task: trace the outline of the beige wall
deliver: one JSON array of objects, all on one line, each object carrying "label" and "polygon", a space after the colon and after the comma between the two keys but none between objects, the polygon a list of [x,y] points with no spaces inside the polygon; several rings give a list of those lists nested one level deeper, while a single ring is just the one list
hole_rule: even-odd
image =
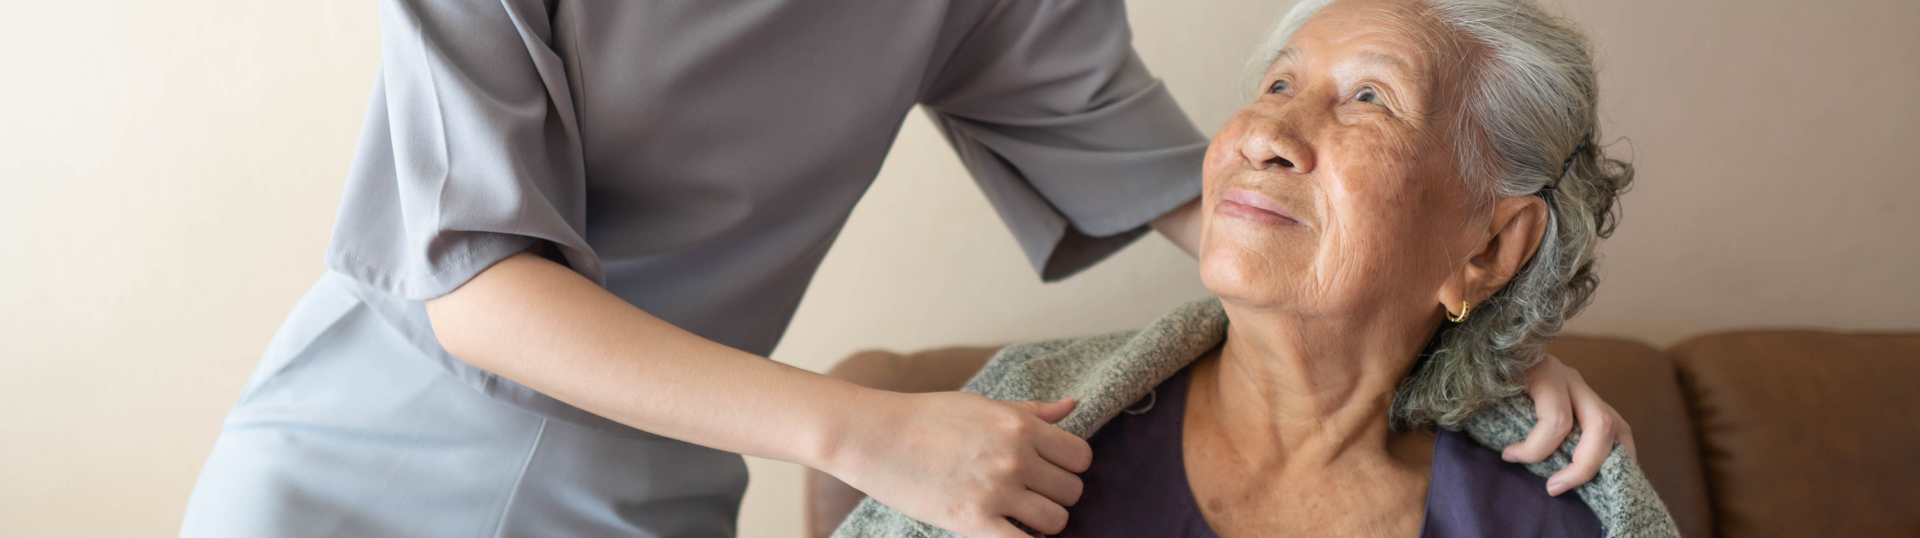
[{"label": "beige wall", "polygon": [[[316,275],[378,55],[373,8],[369,2],[24,2],[11,7],[0,42],[8,60],[0,92],[0,316],[0,532],[9,536],[153,536],[170,534],[217,427],[275,326]],[[1581,0],[1567,8],[1601,43],[1605,122],[1642,170],[1619,233],[1605,248],[1606,279],[1596,304],[1573,328],[1668,343],[1692,333],[1732,327],[1804,325],[1855,329],[1920,329],[1920,178],[1911,159],[1920,143],[1920,34],[1920,3],[1904,0],[1853,0],[1815,4],[1782,0]],[[775,358],[817,370],[866,346],[906,349],[1072,335],[1137,326],[1172,304],[1201,293],[1190,259],[1154,237],[1067,283],[1041,286],[934,130],[912,116],[878,181],[826,262]],[[1139,49],[1203,129],[1213,130],[1239,105],[1236,82],[1244,54],[1283,1],[1131,1]],[[793,537],[799,532],[797,468],[758,460],[742,523],[745,537]]]}]

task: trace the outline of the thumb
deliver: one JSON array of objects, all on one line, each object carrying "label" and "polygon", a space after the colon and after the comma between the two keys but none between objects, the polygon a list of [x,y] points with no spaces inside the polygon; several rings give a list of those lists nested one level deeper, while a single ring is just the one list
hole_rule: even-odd
[{"label": "thumb", "polygon": [[1009,402],[1014,406],[1033,415],[1041,420],[1050,423],[1055,423],[1065,418],[1075,408],[1075,401],[1071,398],[1062,398],[1053,402]]}]

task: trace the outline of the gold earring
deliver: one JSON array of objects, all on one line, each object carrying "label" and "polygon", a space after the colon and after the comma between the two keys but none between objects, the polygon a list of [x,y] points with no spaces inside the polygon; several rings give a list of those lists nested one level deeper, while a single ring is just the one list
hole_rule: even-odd
[{"label": "gold earring", "polygon": [[1463,300],[1462,303],[1462,310],[1458,316],[1455,316],[1449,313],[1447,317],[1450,322],[1459,323],[1466,320],[1471,310],[1471,303]]}]

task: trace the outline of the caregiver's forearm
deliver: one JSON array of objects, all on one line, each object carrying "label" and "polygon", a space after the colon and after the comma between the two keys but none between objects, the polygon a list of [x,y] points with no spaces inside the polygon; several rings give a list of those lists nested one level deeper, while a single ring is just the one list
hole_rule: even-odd
[{"label": "caregiver's forearm", "polygon": [[985,538],[1025,537],[1007,518],[1050,533],[1064,529],[1068,507],[1078,499],[1082,486],[1076,474],[1090,466],[1091,451],[1085,441],[1050,424],[1070,413],[1074,402],[1000,402],[966,393],[903,394],[863,388],[723,346],[678,328],[627,303],[565,267],[531,253],[521,253],[488,268],[451,293],[427,302],[428,314],[440,343],[461,359],[593,413],[653,433],[717,449],[797,463],[825,471],[909,516],[964,535]]},{"label": "caregiver's forearm", "polygon": [[1200,215],[1201,207],[1200,198],[1188,202],[1151,221],[1151,226],[1184,251],[1197,257],[1199,249],[1202,225]]},{"label": "caregiver's forearm", "polygon": [[862,388],[721,345],[681,329],[635,307],[565,267],[530,253],[521,253],[490,267],[455,291],[427,302],[428,316],[443,347],[460,359],[596,414],[650,432],[722,450],[815,466],[827,455],[835,420],[850,414],[846,408]]}]

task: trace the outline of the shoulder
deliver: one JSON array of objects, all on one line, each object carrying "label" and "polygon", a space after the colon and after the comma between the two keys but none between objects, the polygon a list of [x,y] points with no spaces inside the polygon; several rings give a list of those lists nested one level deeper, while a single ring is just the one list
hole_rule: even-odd
[{"label": "shoulder", "polygon": [[[1616,444],[1595,479],[1573,490],[1598,518],[1608,537],[1637,537],[1658,538],[1679,537],[1678,532],[1666,508],[1642,472],[1622,447]],[[1474,414],[1460,425],[1461,431],[1482,446],[1497,449],[1523,440],[1537,421],[1531,399],[1523,394],[1508,398]],[[1538,476],[1547,476],[1571,463],[1572,453],[1581,435],[1576,431],[1567,437],[1557,451],[1542,462],[1525,465],[1526,470]]]},{"label": "shoulder", "polygon": [[1094,336],[1038,341],[1011,345],[999,351],[966,386],[963,390],[1006,401],[1051,399],[1060,397],[1062,392],[1091,371],[1116,358],[1114,352],[1139,331],[1129,330]]},{"label": "shoulder", "polygon": [[1011,346],[999,352],[963,390],[1003,401],[1052,401],[1066,396],[1076,399],[1075,411],[1057,425],[1084,438],[1113,416],[1224,339],[1226,320],[1217,298],[1209,296],[1180,305],[1143,328],[1088,337],[1042,341]]},{"label": "shoulder", "polygon": [[1498,529],[1502,536],[1602,536],[1603,528],[1594,511],[1577,496],[1551,496],[1546,493],[1545,478],[1531,473],[1523,465],[1502,461],[1498,451],[1477,444],[1466,435],[1443,430],[1438,437],[1433,453],[1431,485],[1427,505],[1424,536],[1466,536],[1483,535],[1489,530]]}]

